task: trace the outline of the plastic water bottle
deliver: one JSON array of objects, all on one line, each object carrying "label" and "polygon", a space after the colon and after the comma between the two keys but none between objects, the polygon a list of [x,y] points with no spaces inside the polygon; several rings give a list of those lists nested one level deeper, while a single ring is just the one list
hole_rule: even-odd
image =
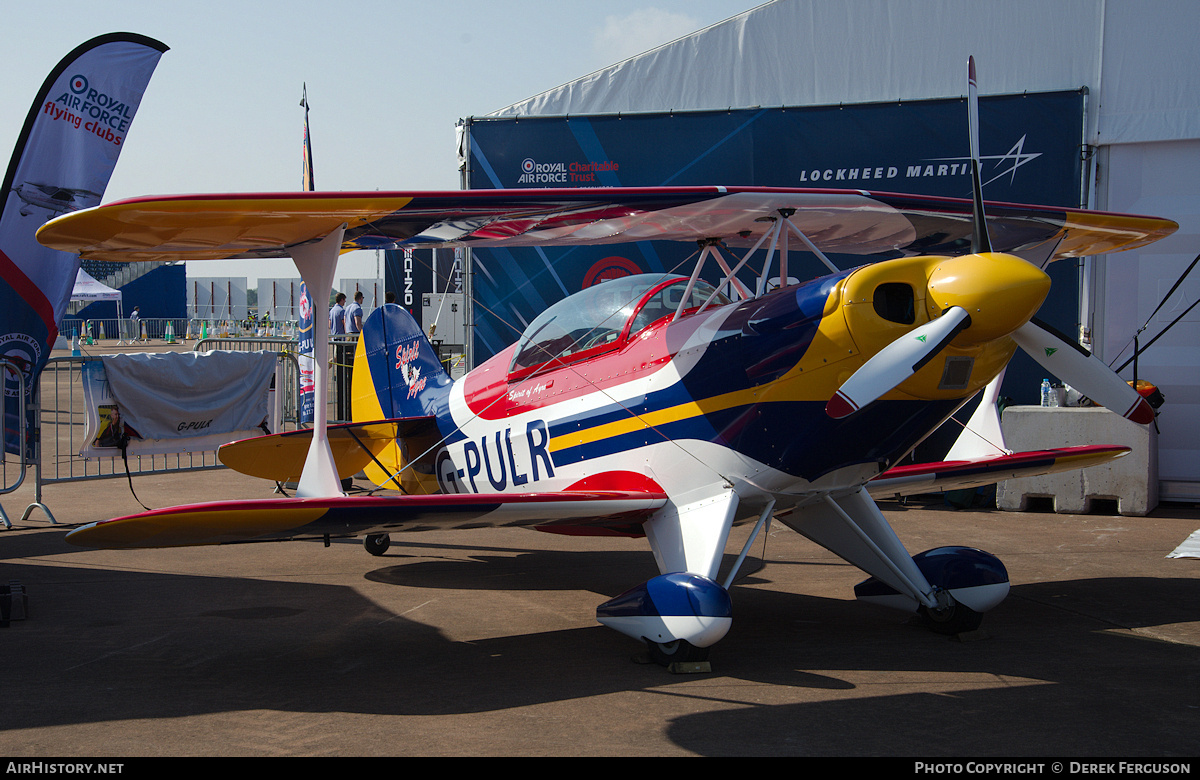
[{"label": "plastic water bottle", "polygon": [[1047,379],[1043,379],[1041,386],[1041,407],[1058,407],[1057,395]]}]

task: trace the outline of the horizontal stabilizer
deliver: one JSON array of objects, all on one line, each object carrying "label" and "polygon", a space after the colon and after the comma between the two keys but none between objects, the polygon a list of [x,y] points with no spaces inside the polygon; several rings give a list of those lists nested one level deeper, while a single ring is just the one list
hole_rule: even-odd
[{"label": "horizontal stabilizer", "polygon": [[896,466],[880,475],[867,484],[867,490],[873,498],[886,498],[968,488],[992,484],[1011,478],[1027,477],[1073,470],[1104,463],[1125,455],[1130,451],[1129,447],[1089,445],[1046,450],[1022,452],[975,460],[949,461]]},{"label": "horizontal stabilizer", "polygon": [[281,498],[215,502],[172,507],[85,525],[69,533],[65,539],[76,546],[110,549],[123,549],[207,545],[252,541],[337,537],[419,530],[512,526],[542,527],[563,524],[577,527],[588,523],[641,522],[666,503],[666,494],[641,491],[598,490],[515,494],[459,494],[380,496],[342,496],[327,498]]},{"label": "horizontal stabilizer", "polygon": [[[225,444],[218,449],[218,456],[223,464],[234,470],[247,475],[279,482],[295,482],[300,478],[313,434],[312,429],[300,429]],[[399,439],[421,435],[435,428],[432,416],[370,422],[330,425],[327,430],[339,478],[346,479],[361,471],[387,448]]]}]

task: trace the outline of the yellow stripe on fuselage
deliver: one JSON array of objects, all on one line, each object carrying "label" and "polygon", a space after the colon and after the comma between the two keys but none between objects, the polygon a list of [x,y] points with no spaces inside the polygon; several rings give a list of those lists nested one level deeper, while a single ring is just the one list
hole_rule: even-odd
[{"label": "yellow stripe on fuselage", "polygon": [[754,402],[759,394],[760,387],[721,395],[701,401],[681,404],[665,409],[634,416],[552,438],[549,447],[551,452],[588,444],[648,428],[655,428],[687,419],[717,412]]}]

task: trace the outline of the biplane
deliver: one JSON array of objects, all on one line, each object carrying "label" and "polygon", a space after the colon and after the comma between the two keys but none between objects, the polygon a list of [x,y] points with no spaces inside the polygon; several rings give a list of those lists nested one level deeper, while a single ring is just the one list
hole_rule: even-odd
[{"label": "biplane", "polygon": [[[368,549],[381,554],[394,531],[520,525],[565,534],[645,536],[661,574],[598,606],[598,621],[645,644],[659,663],[701,660],[732,624],[730,588],[751,543],[775,519],[862,569],[870,577],[854,589],[860,598],[919,613],[941,633],[970,631],[1009,592],[1008,572],[995,556],[963,545],[910,555],[872,498],[963,487],[1104,462],[1127,450],[1100,445],[1013,454],[1004,445],[994,401],[999,377],[1017,348],[1102,405],[1140,425],[1154,419],[1147,402],[1097,359],[1033,318],[1051,285],[1039,262],[1143,247],[1177,229],[1166,219],[982,201],[973,128],[974,198],[962,200],[864,191],[738,187],[672,187],[385,193],[304,193],[179,196],[131,199],[59,217],[42,228],[37,238],[48,246],[107,261],[293,257],[315,300],[326,300],[339,254],[347,250],[413,246],[495,247],[626,243],[652,239],[695,243],[700,253],[690,274],[640,274],[606,281],[565,298],[530,322],[517,342],[453,382],[419,327],[402,308],[386,304],[368,316],[354,356],[352,424],[326,424],[326,323],[315,317],[315,427],[225,445],[220,459],[234,469],[275,481],[298,480],[296,496],[178,506],[82,526],[66,536],[72,544],[115,549],[267,540],[366,536]],[[977,394],[985,398],[944,462],[898,465],[921,441]],[[830,266],[822,277],[770,290],[769,279],[788,279],[789,239]],[[733,525],[755,524],[731,571],[719,571]],[[852,270],[839,270],[825,254],[889,255]],[[341,479],[362,472],[379,488],[366,494],[344,495]],[[718,268],[719,283],[704,281],[703,267]]]}]

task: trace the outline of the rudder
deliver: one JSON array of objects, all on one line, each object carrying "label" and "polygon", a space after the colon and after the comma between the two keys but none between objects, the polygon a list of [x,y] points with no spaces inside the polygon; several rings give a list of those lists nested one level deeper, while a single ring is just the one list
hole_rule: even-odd
[{"label": "rudder", "polygon": [[355,355],[352,385],[352,416],[355,421],[367,421],[437,415],[437,405],[447,394],[452,381],[440,362],[432,346],[412,316],[403,308],[394,304],[386,304],[370,313],[364,322]]}]

